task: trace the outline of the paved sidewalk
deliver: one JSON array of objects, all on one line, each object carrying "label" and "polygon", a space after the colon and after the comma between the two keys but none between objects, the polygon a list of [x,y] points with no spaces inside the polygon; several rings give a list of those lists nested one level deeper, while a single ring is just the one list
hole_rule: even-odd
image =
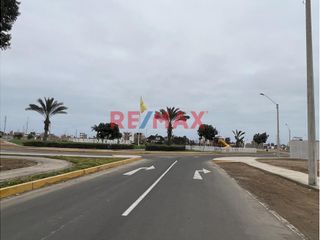
[{"label": "paved sidewalk", "polygon": [[14,169],[0,172],[0,181],[1,181],[18,177],[36,174],[40,173],[44,173],[54,171],[61,170],[69,167],[72,165],[70,162],[62,160],[46,158],[42,157],[20,156],[5,156],[1,155],[1,157],[17,159],[21,159],[35,161],[37,162],[37,164],[33,166],[21,168]]},{"label": "paved sidewalk", "polygon": [[[308,183],[308,174],[307,174],[300,172],[279,167],[256,161],[257,158],[253,157],[223,157],[219,158],[215,158],[214,160],[222,161],[239,162],[245,163],[253,167],[272,173],[283,177],[299,183],[305,185],[309,186]],[[318,186],[310,186],[317,189],[319,189],[319,176],[318,179]]]}]

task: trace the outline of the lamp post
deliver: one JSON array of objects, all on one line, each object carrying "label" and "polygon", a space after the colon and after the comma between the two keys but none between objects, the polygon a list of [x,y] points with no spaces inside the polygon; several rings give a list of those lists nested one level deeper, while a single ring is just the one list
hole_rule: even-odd
[{"label": "lamp post", "polygon": [[288,140],[289,144],[291,140],[291,130],[288,124],[286,123],[284,124],[287,126],[289,135],[288,134],[289,138],[289,142]]},{"label": "lamp post", "polygon": [[277,119],[277,157],[280,157],[280,134],[279,119],[279,104],[275,102],[275,101],[265,94],[264,93],[260,93],[260,95],[265,97],[269,99],[272,103],[276,105]]},{"label": "lamp post", "polygon": [[305,0],[306,29],[306,53],[307,75],[307,100],[308,136],[308,170],[309,174],[308,181],[309,185],[317,185],[317,167],[315,142],[316,138],[315,133],[316,132],[315,119],[315,114],[314,91],[313,67],[312,34],[311,11],[311,0]]}]

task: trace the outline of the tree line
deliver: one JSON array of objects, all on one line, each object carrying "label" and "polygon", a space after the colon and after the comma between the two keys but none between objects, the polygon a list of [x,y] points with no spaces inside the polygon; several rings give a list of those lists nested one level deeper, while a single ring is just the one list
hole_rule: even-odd
[{"label": "tree line", "polygon": [[[165,120],[167,124],[167,138],[157,135],[151,135],[148,141],[157,141],[154,139],[159,138],[158,142],[170,144],[195,144],[185,136],[181,137],[173,136],[174,124],[177,121],[187,121],[190,117],[183,111],[178,108],[172,107],[168,107],[165,109],[161,109],[155,113],[155,118],[158,119]],[[34,111],[40,114],[44,117],[44,132],[43,141],[47,140],[52,117],[57,114],[66,114],[68,108],[61,102],[60,102],[51,97],[42,99],[40,97],[37,101],[38,104],[29,104],[26,110]],[[119,139],[123,136],[117,124],[113,123],[100,123],[97,125],[92,126],[92,130],[96,132],[96,138],[101,141]],[[197,131],[199,138],[199,143],[201,140],[208,141],[212,141],[217,140],[218,130],[210,124],[201,124]],[[232,132],[235,140],[234,145],[236,147],[244,147],[244,142],[245,132],[237,129]],[[257,144],[258,146],[266,142],[269,136],[266,132],[258,133],[253,136],[253,142]],[[225,142],[230,145],[232,143],[230,138],[225,138]],[[215,144],[219,144],[218,140]]]}]

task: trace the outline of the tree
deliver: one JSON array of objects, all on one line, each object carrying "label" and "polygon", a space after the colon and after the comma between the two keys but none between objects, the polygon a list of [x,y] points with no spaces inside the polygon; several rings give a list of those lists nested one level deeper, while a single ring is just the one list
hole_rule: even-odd
[{"label": "tree", "polygon": [[253,136],[253,141],[259,145],[263,143],[267,143],[266,142],[269,136],[266,132],[262,133],[258,133]]},{"label": "tree", "polygon": [[1,0],[1,23],[0,27],[1,31],[0,36],[0,47],[3,51],[4,50],[11,46],[10,45],[11,35],[9,32],[12,28],[13,23],[15,22],[19,14],[19,6],[20,2],[18,2],[15,0]]},{"label": "tree", "polygon": [[20,132],[15,132],[13,136],[15,139],[19,139],[23,138],[24,134]]},{"label": "tree", "polygon": [[164,143],[165,139],[165,138],[160,135],[156,134],[157,135],[151,135],[147,138],[147,142],[151,143],[162,144]]},{"label": "tree", "polygon": [[234,135],[234,137],[236,141],[236,147],[241,147],[244,143],[244,138],[245,132],[236,130],[234,131],[232,131]]},{"label": "tree", "polygon": [[35,139],[36,135],[36,133],[35,132],[31,132],[27,135],[27,139],[32,140],[30,139]]},{"label": "tree", "polygon": [[178,145],[185,145],[189,143],[189,139],[185,136],[182,137],[178,136],[173,136],[172,139],[172,143]]},{"label": "tree", "polygon": [[198,129],[198,133],[200,141],[203,137],[206,140],[213,140],[214,138],[218,133],[218,131],[211,125],[205,124],[201,124]]},{"label": "tree", "polygon": [[102,141],[102,143],[105,139],[110,140],[119,139],[123,136],[122,135],[120,132],[119,127],[117,124],[113,123],[101,123],[98,125],[94,125],[92,128],[92,130],[96,132],[96,136],[98,140],[101,139]]},{"label": "tree", "polygon": [[182,121],[186,122],[185,121],[190,118],[186,113],[182,111],[178,108],[172,107],[167,107],[165,111],[165,109],[161,109],[159,112],[157,111],[156,110],[155,117],[157,119],[165,120],[166,121],[167,133],[168,141],[168,145],[170,145],[171,144],[173,127],[176,122]]},{"label": "tree", "polygon": [[60,114],[66,114],[67,107],[62,104],[64,103],[58,101],[53,98],[44,98],[44,102],[40,97],[37,101],[40,105],[33,104],[29,104],[29,107],[24,110],[31,110],[37,112],[43,116],[44,116],[45,120],[44,121],[44,135],[43,140],[46,141],[48,137],[48,133],[51,122],[50,119],[53,115]]},{"label": "tree", "polygon": [[231,143],[231,139],[228,137],[226,137],[225,140],[226,143],[230,145]]}]

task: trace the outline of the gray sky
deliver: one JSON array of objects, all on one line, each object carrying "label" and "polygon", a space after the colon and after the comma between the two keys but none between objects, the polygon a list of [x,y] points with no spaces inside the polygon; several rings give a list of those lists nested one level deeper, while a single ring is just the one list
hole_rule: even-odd
[{"label": "gray sky", "polygon": [[[139,109],[139,97],[142,96],[150,111],[167,106],[176,106],[186,111],[208,111],[202,122],[214,125],[222,136],[231,137],[233,128],[246,131],[246,141],[251,140],[254,133],[267,131],[270,135],[270,141],[275,141],[276,114],[274,105],[258,93],[264,92],[280,104],[281,130],[281,141],[287,143],[288,133],[285,123],[289,124],[292,130],[292,135],[306,138],[306,92],[304,6],[301,0],[231,0],[227,1],[207,0],[115,0],[97,1],[31,0],[22,2],[20,6],[21,14],[14,25],[12,33],[12,48],[1,53],[1,129],[5,114],[8,118],[7,130],[22,130],[29,117],[29,130],[42,131],[43,125],[41,116],[34,112],[28,112],[24,110],[29,103],[34,103],[38,97],[52,96],[69,107],[68,115],[57,115],[52,120],[52,132],[56,134],[74,134],[76,130],[93,135],[90,127],[96,123],[109,121],[109,114],[111,110],[126,111]],[[318,96],[319,66],[319,26],[318,1],[313,1],[313,17],[316,91]],[[184,130],[178,127],[173,134],[196,138],[196,130]],[[148,129],[148,133],[156,132]]]}]

